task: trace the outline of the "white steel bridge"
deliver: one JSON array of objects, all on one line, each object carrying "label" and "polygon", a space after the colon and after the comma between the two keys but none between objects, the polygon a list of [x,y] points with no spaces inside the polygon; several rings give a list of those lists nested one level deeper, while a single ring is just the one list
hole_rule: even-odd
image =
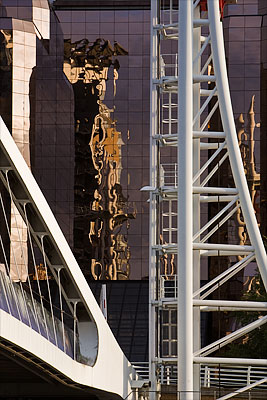
[{"label": "white steel bridge", "polygon": [[[149,381],[137,375],[116,341],[45,199],[4,123],[0,119],[0,173],[1,183],[0,208],[1,226],[0,249],[0,348],[27,361],[58,381],[70,386],[90,389],[91,393],[101,396],[128,398],[137,395],[136,390],[146,383],[150,386],[144,395],[154,400],[160,396],[162,385],[170,384],[172,379],[178,384],[177,393],[179,400],[194,400],[200,398],[201,378],[204,386],[212,386],[212,374],[217,365],[259,367],[257,379],[252,382],[249,378],[239,390],[244,392],[267,382],[265,370],[267,359],[238,359],[212,357],[213,352],[266,323],[267,317],[255,317],[255,321],[201,348],[200,313],[221,310],[267,311],[267,303],[209,299],[209,295],[252,262],[257,264],[265,286],[267,288],[267,266],[266,255],[248,190],[237,140],[228,85],[223,40],[219,0],[185,0],[164,2],[165,8],[156,0],[152,0],[151,7],[151,168],[150,185],[141,190],[150,192],[150,332]],[[226,244],[214,240],[223,225],[229,222],[238,213],[242,213],[250,242],[241,244],[232,236]],[[201,269],[207,258],[218,258],[227,256],[232,263],[204,286],[200,287]],[[224,187],[209,184],[228,159],[233,184]],[[223,125],[220,131],[210,129],[212,116],[219,111]],[[219,204],[217,212],[211,217],[205,212],[208,204]],[[175,51],[164,53],[164,45],[171,40],[174,44]],[[169,281],[174,289],[173,296],[166,296]],[[215,397],[221,400],[234,397],[236,392],[223,397]],[[163,324],[171,336],[166,339],[163,333]],[[35,279],[30,279],[28,272],[31,268]]]},{"label": "white steel bridge", "polygon": [[[74,257],[44,197],[2,119],[0,119],[0,166],[1,188],[0,200],[1,218],[1,233],[0,240],[1,254],[0,289],[0,346],[34,365],[42,367],[42,371],[57,380],[74,387],[87,387],[125,398],[132,391],[131,386],[134,371],[117,343]],[[29,277],[22,279],[20,266],[23,261],[26,271],[31,261],[35,276],[33,281]],[[13,215],[12,223],[17,236],[17,244],[10,240],[10,214]],[[29,242],[29,255],[25,248],[21,235],[26,235]],[[10,267],[13,263],[17,278],[11,278]],[[24,221],[26,233],[22,231],[20,216]],[[41,264],[44,276],[40,279],[40,266]]]}]

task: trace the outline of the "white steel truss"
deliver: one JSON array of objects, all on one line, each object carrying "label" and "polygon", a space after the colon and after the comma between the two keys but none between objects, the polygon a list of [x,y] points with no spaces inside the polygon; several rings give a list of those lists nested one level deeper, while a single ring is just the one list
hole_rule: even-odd
[{"label": "white steel truss", "polygon": [[[155,400],[160,392],[160,371],[168,365],[177,364],[178,400],[200,399],[200,364],[214,364],[267,365],[267,360],[212,357],[212,353],[236,339],[265,323],[266,317],[258,319],[256,313],[255,321],[201,349],[200,324],[201,312],[224,310],[262,311],[266,309],[267,303],[236,301],[229,299],[207,299],[210,294],[216,294],[216,290],[251,263],[256,263],[266,290],[267,286],[267,259],[247,184],[237,138],[228,83],[219,0],[207,0],[207,11],[203,11],[200,0],[163,1],[151,0],[151,76],[150,185],[141,189],[150,192],[150,345],[149,365],[151,388],[150,397]],[[227,260],[222,271],[218,272],[201,288],[201,269],[212,259],[219,263],[222,258]],[[234,231],[236,216],[242,214],[249,240],[241,243]],[[171,333],[172,323],[165,329],[167,319],[165,315],[167,310],[175,311],[177,318],[177,333]],[[222,168],[227,168],[230,176],[225,187],[220,182],[219,175]],[[221,229],[226,229],[230,233],[227,241],[219,241]],[[221,119],[221,129],[214,128],[213,118],[219,114]],[[216,212],[208,213],[209,207],[218,204]],[[168,346],[163,347],[168,333],[171,337]],[[265,382],[265,378],[258,383]]]}]

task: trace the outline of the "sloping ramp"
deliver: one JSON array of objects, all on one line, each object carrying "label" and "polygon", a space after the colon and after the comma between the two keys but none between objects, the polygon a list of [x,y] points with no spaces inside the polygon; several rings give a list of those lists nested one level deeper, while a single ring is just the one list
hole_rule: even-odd
[{"label": "sloping ramp", "polygon": [[[130,383],[132,368],[115,339],[67,243],[49,206],[4,123],[0,117],[0,176],[1,180],[0,217],[0,340],[1,346],[19,354],[33,363],[40,364],[48,372],[62,382],[76,386],[82,385],[98,390],[109,392],[124,398],[131,392]],[[11,209],[16,218],[14,223],[17,229],[18,242],[21,248],[14,248],[13,244],[8,242]],[[35,271],[35,280],[28,276],[26,280],[19,277],[18,257],[25,262],[25,267]],[[11,262],[17,269],[18,277],[15,281],[10,275]],[[27,231],[25,234],[19,220],[22,216]],[[25,239],[28,247],[26,251],[22,239],[23,234]],[[55,291],[57,291],[57,304],[54,305]],[[40,276],[40,264],[43,270],[43,277]]]}]

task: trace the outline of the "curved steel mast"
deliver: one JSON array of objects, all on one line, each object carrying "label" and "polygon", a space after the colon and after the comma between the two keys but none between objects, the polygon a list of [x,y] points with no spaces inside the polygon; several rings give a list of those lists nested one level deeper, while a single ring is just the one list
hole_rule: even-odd
[{"label": "curved steel mast", "polygon": [[[235,127],[227,75],[220,8],[223,3],[219,0],[191,0],[175,2],[171,0],[164,2],[165,7],[157,0],[151,0],[151,123],[150,186],[142,188],[150,193],[150,363],[151,399],[157,398],[163,384],[170,383],[174,375],[178,382],[178,400],[194,400],[200,398],[200,366],[210,364],[267,365],[267,360],[219,358],[210,356],[218,349],[265,323],[267,319],[255,317],[255,321],[202,348],[201,343],[200,315],[202,311],[267,310],[267,303],[235,301],[228,298],[223,300],[216,298],[216,289],[251,263],[257,264],[266,289],[267,287],[267,259],[247,185]],[[212,258],[219,264],[223,256],[223,272],[219,271],[204,286],[200,285],[201,270]],[[234,230],[236,214],[241,212],[245,222],[249,243],[240,244]],[[214,183],[222,168],[227,168],[231,177],[226,186],[222,186],[219,179]],[[211,131],[212,119],[216,113],[220,114],[222,129]],[[227,243],[218,241],[222,228],[229,232]],[[212,214],[207,212],[209,205],[218,204],[217,211]],[[213,299],[209,301],[208,296],[213,293]]]}]

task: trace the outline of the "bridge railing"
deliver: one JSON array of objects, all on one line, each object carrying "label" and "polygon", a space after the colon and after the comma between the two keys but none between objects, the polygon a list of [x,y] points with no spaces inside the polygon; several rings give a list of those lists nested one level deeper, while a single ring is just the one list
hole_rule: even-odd
[{"label": "bridge railing", "polygon": [[[33,290],[31,291],[26,282],[21,285],[17,282],[13,282],[8,274],[3,269],[0,273],[0,308],[30,327],[31,328],[42,335],[72,358],[74,358],[75,352],[78,356],[78,337],[77,333],[74,341],[74,331],[55,316],[60,313],[60,309],[54,306],[53,308],[54,319],[47,308],[49,304],[45,298],[43,298],[43,305],[34,297],[38,297],[38,293]],[[73,321],[73,317],[69,314],[68,319]],[[76,351],[74,351],[74,344],[76,347]]]},{"label": "bridge railing", "polygon": [[[210,365],[201,365],[201,371],[200,375],[202,388],[215,388],[219,387],[227,389],[228,388],[241,388],[259,381],[260,380],[267,377],[267,367],[257,367],[249,366],[245,367],[239,366],[234,366],[229,367],[221,365]],[[177,366],[169,364],[162,364],[158,378],[162,385],[177,385]],[[132,364],[139,375],[144,381],[149,381],[149,362],[133,362]],[[267,382],[260,385],[260,390],[267,390]]]}]

